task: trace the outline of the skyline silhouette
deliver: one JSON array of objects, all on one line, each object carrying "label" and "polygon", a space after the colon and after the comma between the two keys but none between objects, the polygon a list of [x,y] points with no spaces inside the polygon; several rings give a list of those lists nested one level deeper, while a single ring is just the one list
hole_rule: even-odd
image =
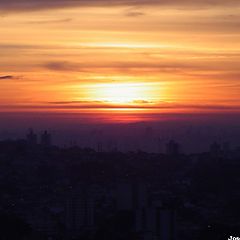
[{"label": "skyline silhouette", "polygon": [[240,0],[0,0],[0,198],[0,240],[223,240],[240,238],[240,195],[239,191],[240,153]]}]

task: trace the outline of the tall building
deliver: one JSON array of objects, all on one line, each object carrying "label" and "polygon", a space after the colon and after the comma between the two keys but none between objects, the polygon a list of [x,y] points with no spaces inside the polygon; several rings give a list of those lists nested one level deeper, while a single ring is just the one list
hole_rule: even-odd
[{"label": "tall building", "polygon": [[161,201],[157,199],[150,201],[149,197],[148,190],[145,184],[136,184],[122,183],[117,186],[116,202],[117,204],[117,211],[128,211],[133,213],[135,221],[134,227],[134,231],[144,240],[176,240],[176,214],[175,210],[171,209],[167,209],[163,208]]},{"label": "tall building", "polygon": [[119,183],[117,187],[116,202],[117,206],[117,210],[132,210],[140,208],[146,205],[147,203],[147,195],[148,197],[146,186],[143,184],[135,184],[123,183]]},{"label": "tall building", "polygon": [[228,152],[231,152],[231,146],[229,142],[224,142],[223,145],[222,149],[224,154],[226,155],[230,153]]},{"label": "tall building", "polygon": [[217,157],[221,155],[221,150],[222,152],[221,145],[216,142],[214,142],[214,143],[210,145],[210,153],[212,157]]},{"label": "tall building", "polygon": [[37,136],[32,129],[30,129],[26,137],[27,138],[27,142],[29,146],[33,146],[37,145]]},{"label": "tall building", "polygon": [[47,147],[51,146],[52,143],[51,134],[46,131],[45,130],[41,136],[41,145],[45,147]]},{"label": "tall building", "polygon": [[73,192],[68,198],[66,206],[65,217],[66,227],[69,234],[73,236],[78,236],[81,232],[83,230],[88,230],[92,228],[94,224],[94,199],[89,190],[85,189],[80,189],[80,190]]},{"label": "tall building", "polygon": [[104,151],[103,150],[102,142],[98,142],[97,145],[97,150],[99,153]]},{"label": "tall building", "polygon": [[172,210],[164,209],[158,206],[148,206],[143,208],[136,211],[136,230],[141,236],[143,240],[175,240],[176,238],[176,214],[174,210]]},{"label": "tall building", "polygon": [[166,145],[166,154],[169,155],[178,155],[180,152],[180,147],[178,143],[173,140],[170,140]]}]

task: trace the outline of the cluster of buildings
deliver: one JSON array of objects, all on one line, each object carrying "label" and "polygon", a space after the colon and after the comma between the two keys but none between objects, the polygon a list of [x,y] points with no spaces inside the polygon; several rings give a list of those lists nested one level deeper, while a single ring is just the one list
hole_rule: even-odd
[{"label": "cluster of buildings", "polygon": [[[113,222],[118,217],[117,226],[107,226],[106,232],[114,230],[117,228],[121,229],[121,225],[126,232],[118,233],[127,236],[127,233],[130,229],[139,239],[146,240],[172,240],[176,239],[176,211],[173,209],[164,207],[159,199],[151,199],[148,190],[144,184],[118,183],[114,188],[106,190],[99,188],[93,187],[74,190],[68,199],[66,211],[66,227],[69,234],[76,237],[81,231],[86,230],[97,231],[96,227],[100,227],[103,222],[109,220]],[[124,227],[125,222],[129,225]]]},{"label": "cluster of buildings", "polygon": [[48,203],[46,207],[40,206],[29,212],[25,209],[21,216],[34,229],[52,239],[57,239],[61,236],[65,239],[81,239],[85,234],[92,239],[104,239],[108,240],[115,239],[117,235],[122,235],[123,239],[130,239],[130,236],[135,236],[133,239],[146,240],[173,240],[177,239],[177,228],[176,209],[164,206],[161,200],[152,198],[147,192],[147,188],[143,185],[127,183],[119,183],[110,189],[95,185],[89,186],[82,186],[76,187],[68,192],[68,194],[57,199],[55,203]]},{"label": "cluster of buildings", "polygon": [[47,131],[46,130],[42,133],[40,135],[40,142],[38,136],[31,128],[27,134],[26,139],[29,146],[35,146],[39,144],[45,147],[50,147],[52,144],[52,138],[51,134]]},{"label": "cluster of buildings", "polygon": [[[96,151],[75,146],[61,148],[52,145],[52,136],[48,131],[44,131],[39,136],[30,129],[25,140],[9,141],[0,141],[0,181],[2,185],[2,193],[0,197],[0,210],[16,215],[29,225],[37,235],[27,239],[77,240],[81,239],[92,240],[123,240],[127,239],[136,240],[173,240],[184,239],[189,240],[196,239],[192,236],[199,234],[209,219],[223,222],[225,212],[219,210],[228,204],[228,200],[234,201],[240,197],[235,190],[239,179],[232,173],[240,167],[239,161],[240,153],[239,149],[232,151],[227,143],[221,144],[213,143],[208,151],[200,154],[183,154],[180,145],[172,139],[166,145],[166,154],[158,154],[142,152],[132,152],[124,153],[117,151],[110,152]],[[228,176],[221,183],[221,188],[216,180],[221,181],[222,174]],[[223,191],[229,191],[226,196],[219,197]],[[231,212],[233,221],[235,222],[235,214]]]}]

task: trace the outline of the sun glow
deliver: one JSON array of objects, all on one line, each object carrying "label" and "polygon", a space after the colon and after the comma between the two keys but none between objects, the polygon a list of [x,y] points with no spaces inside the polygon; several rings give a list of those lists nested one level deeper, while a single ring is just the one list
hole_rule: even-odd
[{"label": "sun glow", "polygon": [[148,101],[150,100],[148,94],[148,87],[143,83],[111,83],[107,84],[100,84],[96,86],[96,90],[95,94],[97,98],[97,100],[118,104],[119,103],[133,103],[137,101]]}]

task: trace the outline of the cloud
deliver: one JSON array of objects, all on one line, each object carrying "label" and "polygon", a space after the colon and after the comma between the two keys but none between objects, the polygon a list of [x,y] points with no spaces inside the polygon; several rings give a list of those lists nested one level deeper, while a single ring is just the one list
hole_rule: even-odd
[{"label": "cloud", "polygon": [[[182,113],[182,110],[189,110],[191,113],[194,109],[194,113],[212,113],[216,112],[229,113],[240,113],[240,108],[239,104],[232,105],[228,104],[223,105],[221,104],[186,104],[172,103],[161,101],[151,102],[143,100],[139,100],[124,104],[115,104],[111,102],[105,101],[71,101],[53,102],[49,102],[36,105],[18,105],[6,106],[9,110],[9,108],[18,109],[31,109],[38,110],[36,109],[49,110],[54,110],[58,109],[67,110],[102,109],[132,109],[153,110],[159,113],[164,110],[173,110],[176,114],[177,112]],[[4,105],[0,106],[4,109]]]},{"label": "cloud", "polygon": [[189,7],[216,6],[225,6],[240,5],[239,0],[227,0],[229,1],[223,0],[50,0],[52,1],[46,0],[0,0],[0,11],[21,11],[38,10],[45,9],[47,10],[53,8],[71,7],[82,6],[112,6],[116,5],[129,6],[157,5],[166,6]]},{"label": "cloud", "polygon": [[73,63],[65,61],[53,61],[51,62],[47,62],[47,63],[43,65],[43,67],[49,69],[49,70],[58,71],[80,71],[79,64],[75,63]]},{"label": "cloud", "polygon": [[48,104],[61,105],[77,104],[94,104],[92,103],[97,104],[95,103],[99,104],[104,102],[102,101],[59,101],[55,102],[48,102]]},{"label": "cloud", "polygon": [[141,11],[135,10],[130,10],[128,11],[127,11],[125,15],[128,17],[140,17],[145,15],[145,13]]},{"label": "cloud", "polygon": [[72,21],[72,18],[67,18],[63,19],[60,19],[46,20],[33,21],[29,21],[26,23],[33,24],[54,24],[63,23],[67,23]]},{"label": "cloud", "polygon": [[0,80],[11,80],[15,78],[15,77],[10,75],[6,75],[4,76],[0,76]]},{"label": "cloud", "polygon": [[165,71],[177,71],[185,69],[189,69],[191,70],[196,69],[200,70],[201,66],[196,65],[192,64],[188,64],[179,62],[171,62],[167,63],[159,62],[151,62],[121,61],[106,62],[98,63],[100,62],[90,63],[79,62],[59,61],[52,61],[41,65],[45,68],[49,70],[60,71],[77,71],[75,72],[83,71],[87,71],[91,69],[123,69],[127,70],[136,69],[153,69]]}]

